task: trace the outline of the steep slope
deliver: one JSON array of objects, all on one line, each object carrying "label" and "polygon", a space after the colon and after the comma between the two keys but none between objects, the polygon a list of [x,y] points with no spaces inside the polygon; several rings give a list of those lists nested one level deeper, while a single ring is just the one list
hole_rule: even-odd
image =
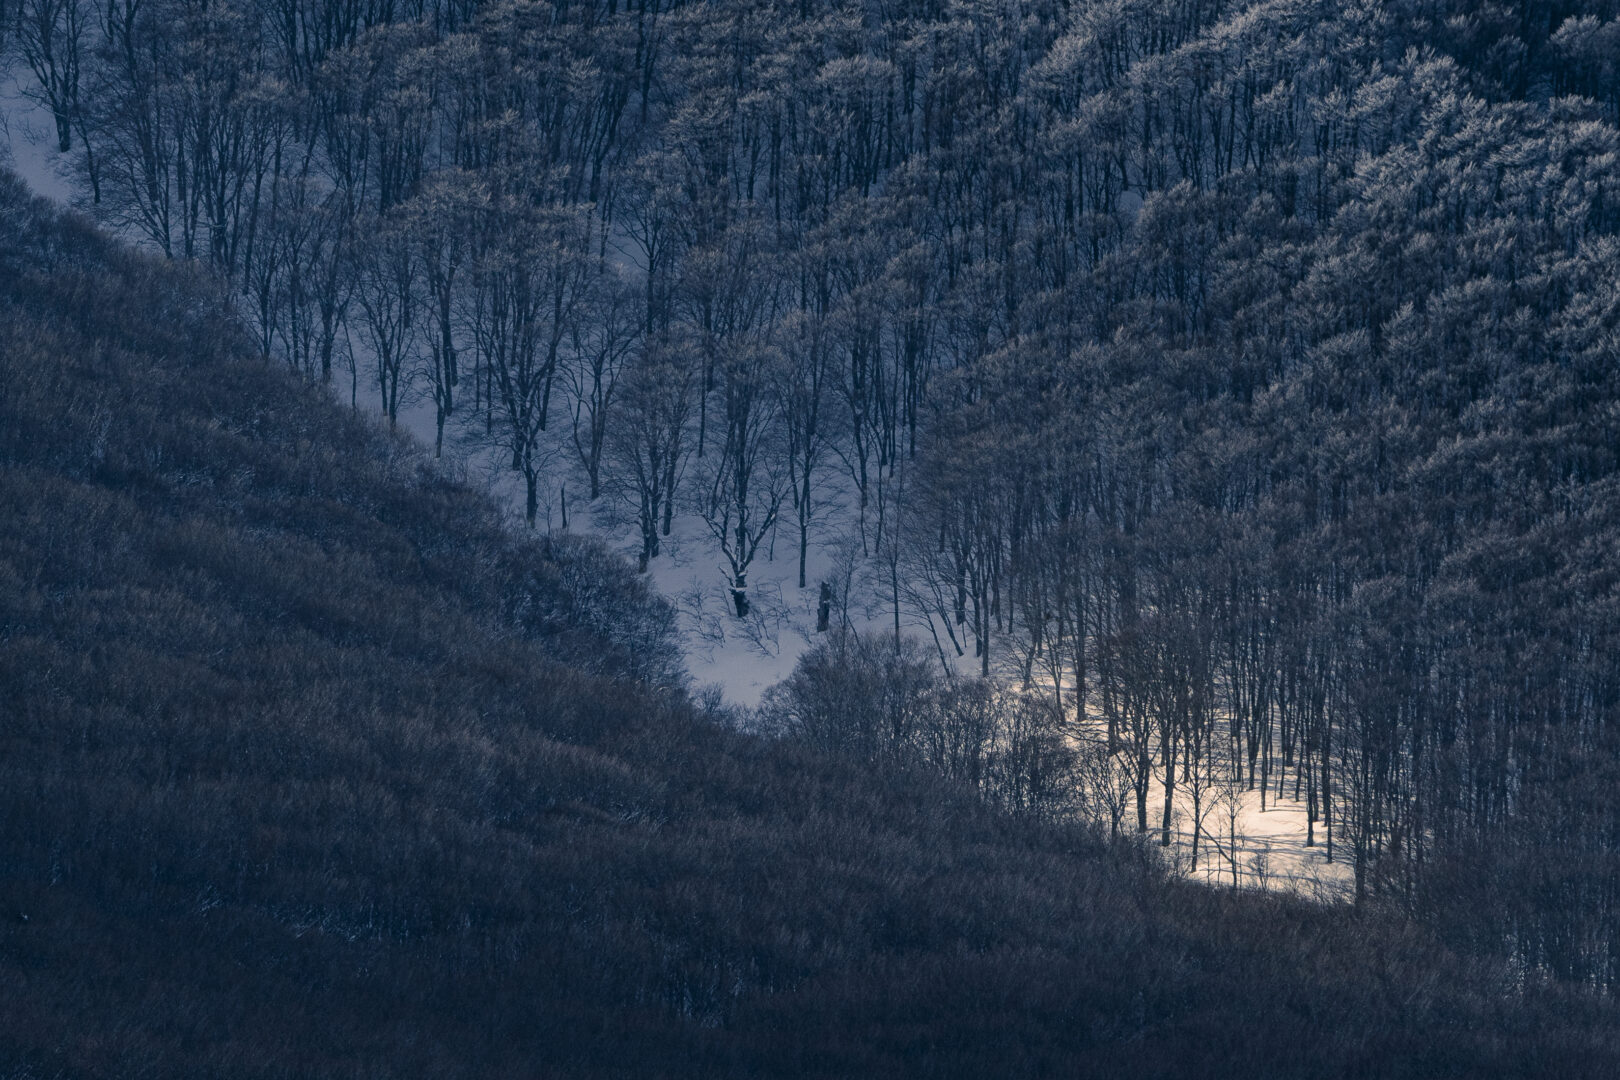
[{"label": "steep slope", "polygon": [[1234,896],[1171,881],[1131,851],[1109,851],[1081,832],[1010,820],[918,775],[873,773],[721,729],[684,700],[665,610],[615,561],[584,545],[513,540],[480,498],[429,469],[421,458],[241,351],[216,294],[178,268],[129,253],[27,198],[14,178],[0,174],[0,1072],[20,1076],[477,1076],[1230,1075],[1611,1075],[1620,1058],[1613,1010],[1576,992],[1463,962],[1407,926],[1273,898]]}]

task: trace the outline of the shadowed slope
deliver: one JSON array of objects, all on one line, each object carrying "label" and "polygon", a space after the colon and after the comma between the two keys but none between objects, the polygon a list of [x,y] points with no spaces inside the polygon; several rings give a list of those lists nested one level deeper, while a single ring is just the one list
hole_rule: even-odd
[{"label": "shadowed slope", "polygon": [[587,547],[512,540],[480,497],[434,474],[420,457],[242,352],[215,295],[181,270],[129,254],[33,203],[0,174],[0,1073],[45,1076],[340,1076],[1365,1075],[1607,1075],[1617,1059],[1612,1011],[1562,987],[1514,987],[1503,972],[1466,965],[1408,928],[1281,899],[1234,896],[1171,881],[1128,851],[1110,852],[1081,832],[1013,822],[917,775],[879,775],[712,726],[683,699],[666,609],[614,561]]}]

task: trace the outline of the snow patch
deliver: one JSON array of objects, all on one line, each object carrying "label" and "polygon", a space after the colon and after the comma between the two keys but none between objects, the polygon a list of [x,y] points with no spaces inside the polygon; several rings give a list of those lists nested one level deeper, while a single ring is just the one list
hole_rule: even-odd
[{"label": "snow patch", "polygon": [[33,81],[32,75],[19,67],[8,70],[0,69],[0,163],[16,172],[35,194],[49,199],[63,206],[76,206],[78,155],[72,151],[64,155],[56,149],[54,123],[49,110],[27,96],[27,88]]}]

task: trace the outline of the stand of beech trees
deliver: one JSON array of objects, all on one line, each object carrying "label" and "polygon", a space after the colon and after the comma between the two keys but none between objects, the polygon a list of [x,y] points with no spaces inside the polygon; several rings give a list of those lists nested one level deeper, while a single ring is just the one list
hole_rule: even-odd
[{"label": "stand of beech trees", "polygon": [[[1168,835],[1174,813],[1204,814],[1220,784],[1305,799],[1315,843],[1354,866],[1356,897],[1405,905],[1466,944],[1605,988],[1620,980],[1620,715],[1620,170],[1620,4],[1155,0],[905,3],[602,1],[2,0],[3,40],[79,164],[85,199],[105,222],[174,257],[206,261],[227,281],[259,350],[319,379],[372,380],[390,418],[413,399],[433,404],[440,434],[488,441],[523,478],[530,524],[566,498],[610,500],[638,522],[647,566],[679,507],[705,516],[743,617],[751,566],[781,528],[803,558],[841,494],[868,567],[857,599],[892,612],[897,670],[914,634],[943,660],[966,655],[1051,697],[1056,729],[1100,734],[1110,789],[1129,793],[1113,825]],[[815,734],[835,746],[919,742],[923,728]],[[928,753],[978,769],[953,730]]]}]

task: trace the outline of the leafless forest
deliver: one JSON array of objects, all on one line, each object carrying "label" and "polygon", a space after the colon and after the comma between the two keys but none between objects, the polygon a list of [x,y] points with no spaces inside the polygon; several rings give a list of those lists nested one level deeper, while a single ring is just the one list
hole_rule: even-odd
[{"label": "leafless forest", "polygon": [[[0,226],[0,444],[0,494],[20,529],[0,556],[0,684],[17,704],[0,750],[15,881],[72,874],[69,841],[100,852],[110,814],[72,780],[41,781],[36,759],[100,761],[95,726],[118,711],[141,782],[176,791],[215,768],[270,778],[288,759],[242,764],[196,729],[138,748],[168,694],[106,669],[99,602],[164,627],[159,595],[107,568],[131,558],[189,598],[176,626],[258,576],[238,552],[210,594],[183,567],[292,528],[312,604],[266,600],[199,636],[291,623],[398,670],[332,663],[292,714],[267,690],[263,718],[336,715],[358,679],[366,734],[320,736],[333,760],[401,739],[371,809],[406,833],[411,741],[382,718],[402,709],[469,770],[465,829],[646,829],[634,856],[598,836],[603,867],[685,885],[810,874],[786,833],[752,834],[761,867],[695,870],[748,815],[824,805],[804,784],[838,792],[837,828],[900,813],[870,892],[802,884],[826,909],[795,913],[786,884],[752,915],[712,895],[642,902],[582,865],[570,899],[466,857],[491,898],[456,894],[370,922],[340,901],[354,944],[518,919],[529,888],[545,893],[561,972],[592,949],[634,958],[578,995],[580,1025],[597,1001],[644,1016],[647,1048],[685,1031],[709,1075],[972,1074],[998,1058],[857,1038],[823,1060],[816,1033],[853,1031],[863,972],[937,1019],[971,1008],[939,999],[953,941],[980,941],[975,991],[1016,981],[1020,941],[1034,979],[1057,972],[1067,928],[1163,917],[1240,952],[1274,919],[1295,975],[1355,952],[1409,958],[1383,976],[1417,1011],[1390,1020],[1364,972],[1320,975],[1387,1036],[1376,1060],[1413,1062],[1411,1075],[1505,1074],[1615,1060],[1595,1039],[1620,972],[1620,4],[1599,2],[1091,0],[863,3],[642,0],[0,0],[0,52],[51,121],[87,214],[137,255],[5,187]],[[791,537],[800,589],[834,514],[859,553],[859,572],[833,585],[828,631],[748,723],[686,695],[667,606],[589,541],[500,533],[428,460],[455,445],[498,455],[518,479],[528,526],[560,487],[635,522],[645,572],[682,511],[702,516],[740,620],[768,537]],[[1286,899],[1187,892],[1153,865],[1177,812],[1211,822],[1254,793],[1305,801],[1312,845],[1352,868],[1354,908],[1325,912]],[[1173,946],[1137,942],[1147,957],[1130,994],[1028,1002],[1022,1071],[1063,1070],[1073,1045],[1109,1046],[1125,1029],[1041,1017],[1198,1016],[1216,990],[1178,997]],[[238,792],[241,836],[206,840],[177,885],[153,864],[151,895],[216,895],[278,928],[298,922],[256,891],[299,827],[256,827]],[[1268,1059],[1260,1020],[1229,1044],[1192,1020],[1160,1031],[1264,1076],[1324,1068],[1316,1053]],[[424,456],[318,401],[333,388],[435,417]],[[1147,900],[1129,920],[1052,869],[1077,844]],[[621,720],[520,718],[551,680],[586,680]],[[1566,1020],[1499,1045],[1469,1042],[1503,1001]],[[151,517],[137,543],[79,552],[117,507]],[[487,965],[534,945],[471,939],[422,963]],[[73,526],[43,520],[57,486],[104,487]],[[932,799],[962,820],[951,858],[923,852]],[[1466,970],[1449,990],[1407,982],[1417,955]],[[538,759],[576,783],[580,794],[542,796],[522,771]],[[118,1067],[51,1058],[42,1035],[27,1067],[77,1076]],[[795,1056],[776,1040],[808,998],[823,1002]],[[72,373],[83,351],[136,357],[123,375]],[[21,993],[17,945],[0,935],[0,970]],[[153,655],[208,653],[154,629]],[[1414,1050],[1438,1024],[1455,1060]],[[711,791],[678,764],[722,761]],[[856,629],[838,616],[857,603],[886,615]],[[192,463],[164,457],[170,419]],[[97,875],[146,880],[113,856]],[[961,872],[960,896],[924,883]]]}]

